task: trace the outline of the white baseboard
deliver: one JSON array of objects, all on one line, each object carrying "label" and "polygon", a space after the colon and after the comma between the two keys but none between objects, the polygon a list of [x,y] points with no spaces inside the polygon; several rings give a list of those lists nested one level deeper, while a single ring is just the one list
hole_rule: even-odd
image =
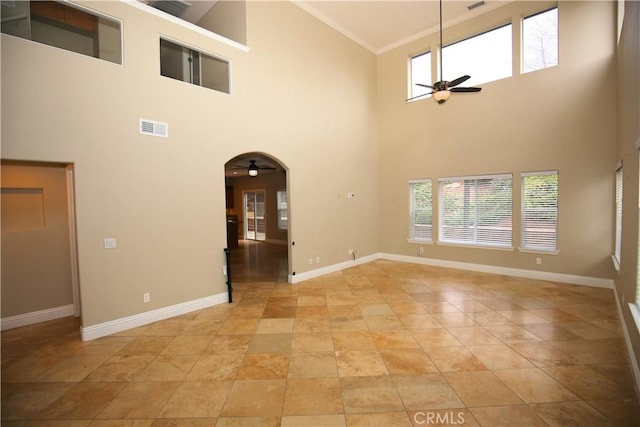
[{"label": "white baseboard", "polygon": [[123,318],[86,327],[81,327],[81,337],[82,341],[92,340],[98,338],[155,322],[224,303],[228,303],[228,293],[224,292],[206,297],[170,306]]},{"label": "white baseboard", "polygon": [[619,300],[616,288],[614,286],[614,296],[616,303],[617,310],[624,336],[630,362],[636,395],[639,404],[640,402],[640,369],[636,357],[634,353],[632,344],[630,338],[629,332],[625,322],[621,306]]},{"label": "white baseboard", "polygon": [[74,308],[73,304],[62,306],[13,316],[0,319],[0,330],[6,330],[61,318],[73,316],[74,314]]},{"label": "white baseboard", "polygon": [[380,254],[374,254],[353,260],[339,263],[313,270],[308,271],[294,275],[289,275],[288,279],[289,283],[296,283],[328,274],[346,269],[355,266],[374,261],[380,258]]},{"label": "white baseboard", "polygon": [[432,266],[465,270],[488,273],[548,281],[612,289],[614,288],[614,282],[610,279],[573,275],[566,274],[532,270],[477,264],[428,258],[383,253],[378,257],[381,259],[427,265]]}]

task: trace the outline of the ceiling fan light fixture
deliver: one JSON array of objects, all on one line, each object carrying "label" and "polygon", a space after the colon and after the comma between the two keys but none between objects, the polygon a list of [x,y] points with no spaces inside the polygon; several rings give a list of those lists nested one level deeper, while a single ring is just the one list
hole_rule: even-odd
[{"label": "ceiling fan light fixture", "polygon": [[248,175],[252,177],[254,177],[258,175],[258,166],[254,163],[256,162],[252,162],[248,168]]},{"label": "ceiling fan light fixture", "polygon": [[449,90],[440,90],[433,93],[433,99],[440,104],[441,104],[448,100],[451,94]]}]

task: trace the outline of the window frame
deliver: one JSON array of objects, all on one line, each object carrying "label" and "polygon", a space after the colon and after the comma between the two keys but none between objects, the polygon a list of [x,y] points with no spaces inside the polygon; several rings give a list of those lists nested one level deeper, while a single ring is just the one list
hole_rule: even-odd
[{"label": "window frame", "polygon": [[[159,72],[160,76],[192,85],[208,89],[228,95],[232,94],[232,63],[231,59],[204,50],[160,33],[158,44],[159,50]],[[162,48],[163,41],[177,46],[183,49],[188,50],[190,54],[194,53],[198,54],[197,64],[198,68],[198,74],[194,81],[185,80],[185,78],[180,78],[164,74],[162,70],[162,56],[160,52]],[[227,80],[226,84],[228,90],[223,90],[213,87],[203,84],[205,79],[202,70],[203,64],[209,60],[213,60],[227,64]]]},{"label": "window frame", "polygon": [[[478,80],[478,77],[471,75],[471,78],[465,82],[464,86],[476,86],[513,77],[513,57],[514,29],[513,21],[509,21],[475,33],[442,46],[441,54],[437,60],[442,61],[442,68],[444,76],[439,76],[439,80],[443,80],[445,75],[447,79],[454,79],[464,75],[469,71],[467,69],[453,72],[447,70],[446,65],[452,62],[446,58],[450,58],[451,53],[447,54],[446,50],[453,46],[461,44],[507,27],[510,27],[509,47],[508,52],[510,60],[508,68],[508,75],[497,77],[493,77],[489,80]],[[464,67],[474,68],[472,63],[467,60]],[[497,67],[491,67],[495,69]]]},{"label": "window frame", "polygon": [[[433,180],[430,178],[423,179],[411,180],[409,182],[409,235],[408,242],[427,243],[433,243],[434,239],[433,214]],[[428,208],[420,209],[416,209],[415,184],[424,184],[428,182],[431,186],[430,193],[431,201]],[[421,212],[427,212],[427,210],[431,220],[429,224],[419,224],[415,221],[416,213]],[[430,226],[430,230],[427,237],[422,238],[417,236],[418,235],[416,227],[418,225],[423,225],[427,227]]]},{"label": "window frame", "polygon": [[[521,47],[520,45],[521,53],[521,61],[520,74],[526,74],[537,71],[543,70],[548,68],[557,67],[559,64],[559,49],[560,51],[559,42],[559,9],[557,5],[549,7],[534,13],[532,13],[522,17],[521,22]],[[553,11],[554,9],[556,12],[556,56],[556,60],[555,64],[529,70],[525,69],[526,40],[525,39],[525,20]]]},{"label": "window frame", "polygon": [[[546,171],[524,172],[520,174],[521,182],[520,230],[520,242],[519,251],[524,252],[559,254],[559,235],[558,231],[559,215],[559,170],[548,170]],[[527,232],[527,215],[530,211],[526,208],[527,202],[527,196],[525,188],[526,179],[531,177],[552,176],[557,176],[555,190],[555,206],[551,209],[555,209],[554,237],[554,244],[553,248],[539,245],[529,245],[526,243],[528,239],[525,236]]]},{"label": "window frame", "polygon": [[[503,174],[475,175],[471,176],[447,177],[438,179],[438,202],[439,206],[438,215],[438,244],[464,246],[478,248],[485,248],[503,250],[514,250],[513,243],[513,173],[505,173]],[[474,200],[469,200],[470,206],[475,206],[474,212],[470,212],[464,215],[468,218],[474,216],[475,222],[474,227],[469,229],[474,232],[474,239],[461,239],[447,238],[445,230],[445,222],[448,218],[446,210],[449,203],[443,198],[448,195],[444,188],[448,184],[454,185],[458,181],[475,181],[474,188],[478,188],[478,181],[492,180],[500,180],[505,178],[510,182],[511,188],[509,192],[509,197],[501,201],[509,202],[509,208],[508,214],[510,225],[509,227],[501,227],[501,230],[507,230],[508,238],[503,243],[499,243],[483,241],[478,239],[478,231],[480,231],[479,219],[480,219],[478,204],[478,192],[474,191]],[[490,228],[485,228],[485,232],[490,230]],[[463,213],[467,210],[463,208]]]},{"label": "window frame", "polygon": [[[288,229],[288,195],[286,189],[276,190],[276,202],[278,230],[281,231],[287,231]],[[282,193],[284,193],[284,197],[285,201],[282,201]],[[281,207],[282,202],[287,206]],[[284,211],[285,218],[282,217]]]},{"label": "window frame", "polygon": [[432,72],[432,66],[433,56],[431,50],[426,50],[426,51],[410,56],[409,60],[408,81],[408,102],[411,102],[429,98],[432,96],[429,92],[429,88],[425,88],[419,87],[426,93],[420,94],[414,92],[414,88],[418,82],[414,78],[416,74],[414,68],[414,60],[421,57],[428,55],[428,69],[429,75],[425,77],[429,79],[429,81],[423,83],[430,85],[433,83]]}]

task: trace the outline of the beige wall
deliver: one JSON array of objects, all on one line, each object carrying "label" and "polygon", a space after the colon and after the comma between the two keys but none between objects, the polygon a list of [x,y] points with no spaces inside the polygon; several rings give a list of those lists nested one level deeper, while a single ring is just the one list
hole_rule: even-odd
[{"label": "beige wall", "polygon": [[[2,35],[2,156],[6,158],[67,162],[75,164],[78,243],[83,326],[87,327],[154,309],[226,292],[225,278],[221,273],[226,243],[224,164],[238,154],[257,151],[267,153],[288,167],[292,238],[297,242],[291,250],[290,269],[298,273],[349,260],[348,249],[356,247],[363,256],[379,251],[378,185],[377,152],[375,56],[288,2],[248,2],[247,7],[248,52],[226,45],[120,2],[81,3],[123,21],[124,35],[123,66]],[[232,95],[228,95],[159,76],[159,34],[232,60]],[[138,132],[139,118],[168,122],[169,138],[149,137]],[[117,249],[103,250],[103,238],[117,238]],[[320,255],[322,263],[309,267],[307,259]],[[151,293],[151,303],[143,303],[144,292]],[[346,199],[347,191],[357,193],[356,199]]]},{"label": "beige wall", "polygon": [[623,230],[620,272],[615,277],[616,292],[624,315],[623,320],[626,325],[637,360],[640,364],[640,335],[638,329],[631,316],[627,303],[632,302],[640,302],[640,296],[637,292],[639,255],[638,250],[638,235],[639,206],[638,195],[639,169],[638,160],[640,144],[640,66],[640,3],[633,1],[625,1],[625,18],[619,46],[618,67],[618,129],[617,160],[623,160]]},{"label": "beige wall", "polygon": [[246,18],[246,4],[245,0],[217,0],[213,6],[196,24],[200,26],[242,44],[246,44],[247,40]]},{"label": "beige wall", "polygon": [[2,220],[1,313],[3,318],[48,309],[71,305],[73,301],[69,235],[66,174],[64,165],[47,165],[3,163],[1,167],[2,193]]},{"label": "beige wall", "polygon": [[[480,94],[453,94],[447,103],[439,105],[430,99],[407,103],[407,61],[410,56],[437,46],[437,34],[416,41],[381,55],[378,62],[378,81],[381,173],[382,251],[418,257],[419,246],[424,246],[424,257],[453,261],[611,279],[613,178],[612,169],[615,165],[616,90],[600,90],[615,80],[615,5],[611,2],[559,2],[560,64],[556,67],[484,84]],[[514,247],[519,246],[520,172],[559,170],[559,255],[551,255],[439,245],[420,245],[408,242],[408,180],[432,177],[435,184],[440,177],[503,173],[514,173]],[[480,32],[510,20],[514,23],[513,33],[519,34],[519,17],[545,6],[538,2],[516,2],[487,13],[475,20],[444,29],[444,44],[469,34]],[[438,217],[437,202],[434,208],[434,225]],[[542,257],[542,265],[536,265],[535,257]]]}]

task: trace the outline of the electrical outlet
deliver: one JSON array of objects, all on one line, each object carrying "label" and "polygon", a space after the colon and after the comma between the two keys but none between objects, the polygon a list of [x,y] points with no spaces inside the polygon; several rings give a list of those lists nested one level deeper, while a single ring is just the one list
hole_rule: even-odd
[{"label": "electrical outlet", "polygon": [[419,249],[419,256],[422,256],[424,253],[424,249],[425,248],[421,247]]},{"label": "electrical outlet", "polygon": [[105,238],[103,242],[104,246],[104,249],[115,249],[116,247],[116,239],[114,238]]},{"label": "electrical outlet", "polygon": [[313,258],[309,258],[308,262],[310,266],[311,265],[313,264]]},{"label": "electrical outlet", "polygon": [[541,265],[542,263],[542,259],[541,257],[537,257],[536,259],[536,263],[537,265]]},{"label": "electrical outlet", "polygon": [[316,263],[320,263],[320,256],[317,256],[316,259]]},{"label": "electrical outlet", "polygon": [[143,296],[143,302],[145,303],[149,303],[150,301],[150,293],[144,293]]}]

